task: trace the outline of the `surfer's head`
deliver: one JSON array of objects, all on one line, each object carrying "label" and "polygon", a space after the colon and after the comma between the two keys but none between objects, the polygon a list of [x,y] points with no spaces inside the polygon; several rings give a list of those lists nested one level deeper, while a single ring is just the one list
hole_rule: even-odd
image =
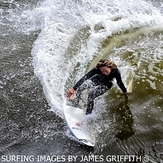
[{"label": "surfer's head", "polygon": [[111,71],[117,67],[115,63],[110,61],[107,59],[102,59],[96,64],[96,68],[101,70],[101,72],[105,75],[109,75]]}]

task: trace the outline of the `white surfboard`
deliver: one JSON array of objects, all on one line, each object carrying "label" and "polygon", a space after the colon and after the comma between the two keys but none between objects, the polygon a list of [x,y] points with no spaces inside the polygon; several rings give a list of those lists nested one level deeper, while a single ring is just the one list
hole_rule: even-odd
[{"label": "white surfboard", "polygon": [[71,106],[65,105],[64,107],[64,111],[65,119],[67,123],[69,128],[74,136],[76,137],[78,141],[89,146],[95,146],[95,136],[92,137],[90,132],[89,134],[89,132],[84,125],[78,126],[77,123],[82,123],[84,119],[83,119],[85,115],[85,111],[79,108],[78,108]]}]

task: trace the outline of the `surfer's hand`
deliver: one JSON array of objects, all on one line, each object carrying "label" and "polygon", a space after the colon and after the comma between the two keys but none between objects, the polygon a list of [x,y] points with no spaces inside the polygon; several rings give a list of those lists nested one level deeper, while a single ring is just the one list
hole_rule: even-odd
[{"label": "surfer's hand", "polygon": [[69,98],[73,95],[74,95],[75,90],[72,88],[67,92],[67,97]]},{"label": "surfer's hand", "polygon": [[128,92],[124,93],[124,95],[128,95],[132,93],[133,92]]}]

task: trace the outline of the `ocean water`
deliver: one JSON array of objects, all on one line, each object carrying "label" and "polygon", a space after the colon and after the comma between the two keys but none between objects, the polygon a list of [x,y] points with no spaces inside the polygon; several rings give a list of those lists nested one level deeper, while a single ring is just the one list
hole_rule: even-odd
[{"label": "ocean water", "polygon": [[[161,0],[91,0],[20,0],[1,0],[0,3],[0,70],[0,125],[0,162],[35,162],[67,162],[81,162],[88,163],[101,162],[105,163],[110,162],[139,162],[162,163],[163,159],[163,72],[163,1]],[[74,85],[77,80],[95,65],[97,61],[102,58],[109,58],[117,64],[121,72],[123,82],[132,93],[126,97],[122,95],[120,90],[115,83],[112,89],[103,95],[97,98],[95,102],[95,107],[92,114],[89,118],[91,126],[95,129],[97,137],[95,147],[91,148],[77,142],[68,129],[64,119],[63,110],[66,92]]]}]

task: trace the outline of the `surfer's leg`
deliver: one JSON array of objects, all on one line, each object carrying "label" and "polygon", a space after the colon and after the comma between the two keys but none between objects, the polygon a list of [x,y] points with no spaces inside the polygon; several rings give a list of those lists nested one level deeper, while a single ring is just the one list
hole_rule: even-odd
[{"label": "surfer's leg", "polygon": [[112,82],[110,82],[110,84],[108,86],[102,85],[97,86],[96,88],[91,91],[90,92],[88,96],[87,106],[86,115],[91,114],[94,106],[94,99],[99,96],[103,94],[112,87]]},{"label": "surfer's leg", "polygon": [[91,80],[88,80],[84,82],[76,91],[76,97],[74,103],[77,107],[79,104],[79,102],[81,98],[82,92],[86,89],[93,87],[93,84]]}]

